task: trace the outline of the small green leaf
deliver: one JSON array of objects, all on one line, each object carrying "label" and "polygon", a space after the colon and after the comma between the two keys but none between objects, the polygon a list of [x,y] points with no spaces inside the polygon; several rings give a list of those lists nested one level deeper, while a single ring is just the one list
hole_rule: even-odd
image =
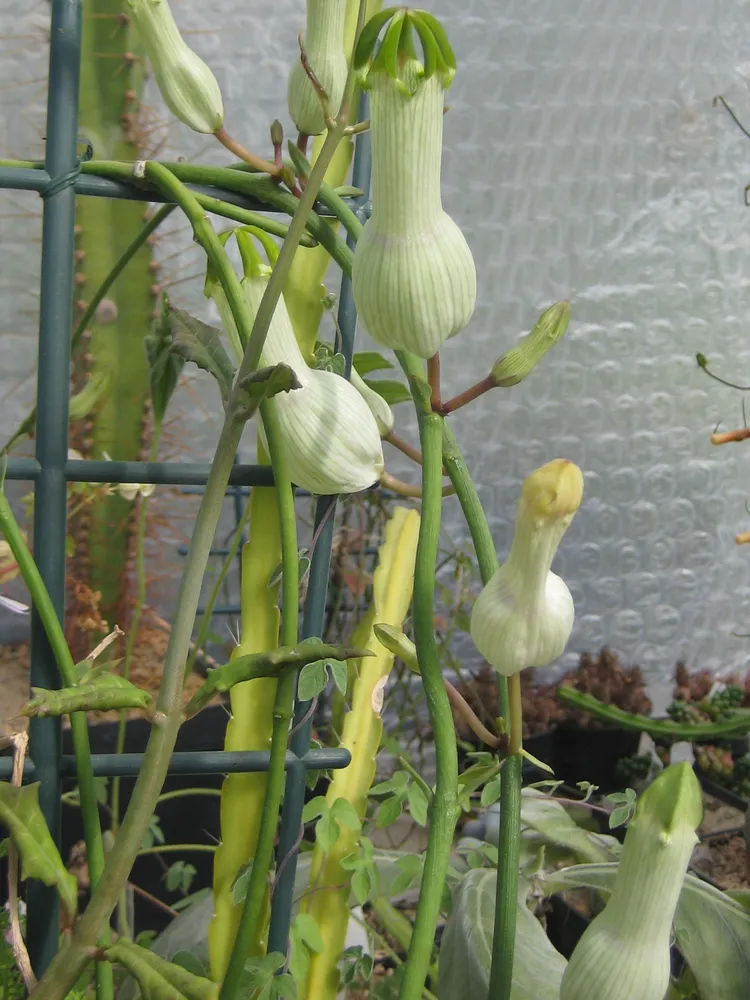
[{"label": "small green leaf", "polygon": [[498,775],[486,784],[482,790],[481,797],[481,806],[486,807],[494,803],[499,799],[501,790],[501,776]]},{"label": "small green leaf", "polygon": [[351,880],[351,890],[357,901],[360,905],[364,905],[371,897],[370,893],[371,885],[368,871],[366,867],[362,866],[357,869],[354,873]]},{"label": "small green leaf", "polygon": [[234,377],[234,368],[221,340],[221,331],[204,323],[172,305],[169,311],[173,344],[171,350],[186,361],[190,361],[209,373],[216,379],[223,402],[227,399],[231,390]]},{"label": "small green leaf", "polygon": [[45,884],[56,888],[66,909],[71,916],[75,916],[77,909],[78,886],[75,877],[67,871],[45,821],[38,800],[40,784],[36,783],[16,788],[8,782],[0,782],[0,823],[7,828],[16,847],[21,861],[22,879],[36,878]]},{"label": "small green leaf", "polygon": [[244,867],[240,871],[232,887],[232,897],[234,905],[238,905],[243,902],[246,897],[253,866],[253,859],[250,859]]},{"label": "small green leaf", "polygon": [[406,797],[406,792],[391,796],[382,803],[377,813],[376,826],[380,829],[388,826],[395,822],[401,815]]},{"label": "small green leaf", "polygon": [[293,369],[285,363],[279,363],[273,366],[264,367],[244,377],[239,384],[247,396],[250,407],[253,413],[263,401],[283,392],[287,393],[302,387]]},{"label": "small green leaf", "polygon": [[328,682],[328,678],[325,661],[319,660],[304,666],[300,672],[298,680],[298,700],[303,701],[309,701],[316,697],[324,691]]},{"label": "small green leaf", "polygon": [[310,822],[314,819],[323,815],[329,811],[329,806],[324,796],[316,796],[304,805],[302,816],[302,822],[306,824]]},{"label": "small green leaf", "polygon": [[459,610],[453,613],[453,623],[459,630],[469,634],[471,630],[470,618],[468,614],[461,610]]},{"label": "small green leaf", "polygon": [[379,353],[374,351],[365,351],[354,353],[352,361],[352,365],[359,375],[364,378],[368,374],[374,371],[392,369],[394,366],[392,362]]},{"label": "small green leaf", "polygon": [[313,917],[309,914],[299,913],[294,922],[294,926],[300,938],[309,949],[316,953],[322,953],[324,949],[324,943],[319,930],[317,923]]},{"label": "small green leaf", "polygon": [[404,402],[410,401],[412,398],[410,391],[403,383],[393,380],[378,379],[374,380],[364,379],[365,384],[380,395],[391,406]]},{"label": "small green leaf", "polygon": [[341,797],[335,800],[331,808],[331,812],[337,823],[353,831],[358,831],[361,827],[361,822],[354,806],[346,799]]},{"label": "small green leaf", "polygon": [[339,826],[332,812],[329,809],[318,821],[315,828],[316,839],[320,845],[321,849],[326,853],[330,852],[337,842],[339,835]]},{"label": "small green leaf", "polygon": [[415,822],[424,827],[427,825],[428,813],[428,800],[423,790],[417,783],[413,782],[408,786],[407,797],[410,813]]},{"label": "small green leaf", "polygon": [[173,350],[173,334],[168,295],[162,293],[160,314],[153,324],[150,333],[143,339],[149,365],[150,391],[153,416],[157,427],[161,424],[185,363],[185,357]]},{"label": "small green leaf", "polygon": [[398,874],[393,881],[391,888],[392,895],[397,896],[405,892],[418,882],[421,878],[424,862],[424,857],[420,855],[412,854],[399,858],[396,862],[396,866],[398,870]]},{"label": "small green leaf", "polygon": [[345,696],[347,691],[348,677],[348,670],[346,662],[341,660],[329,660],[327,664],[336,687],[341,694]]},{"label": "small green leaf", "polygon": [[391,778],[372,786],[370,790],[370,795],[377,795],[389,793],[395,791],[405,790],[409,780],[408,775],[403,771],[397,771]]},{"label": "small green leaf", "polygon": [[610,813],[608,821],[610,829],[614,829],[627,823],[631,815],[632,810],[627,806],[623,806],[617,808]]}]

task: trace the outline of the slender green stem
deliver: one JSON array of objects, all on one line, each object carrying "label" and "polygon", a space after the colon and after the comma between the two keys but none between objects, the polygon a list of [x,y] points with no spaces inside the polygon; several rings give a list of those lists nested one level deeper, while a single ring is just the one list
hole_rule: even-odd
[{"label": "slender green stem", "polygon": [[189,852],[210,853],[214,853],[216,849],[216,845],[206,844],[184,843],[186,844],[164,844],[154,845],[147,848],[141,848],[137,853],[137,857],[167,853],[185,853]]},{"label": "slender green stem", "polygon": [[410,380],[418,414],[423,461],[422,484],[422,511],[415,569],[413,608],[414,633],[420,670],[434,736],[436,761],[436,783],[429,814],[429,836],[413,933],[409,949],[399,1000],[419,1000],[432,960],[435,934],[458,811],[457,802],[458,765],[455,730],[449,701],[443,681],[440,659],[434,631],[434,596],[442,504],[442,417],[429,409],[429,388],[419,376]]},{"label": "slender green stem", "polygon": [[[246,960],[252,949],[258,947],[263,933],[262,922],[268,875],[272,867],[274,841],[285,784],[285,764],[289,727],[293,711],[297,672],[291,667],[281,673],[277,687],[273,711],[273,724],[267,785],[256,849],[246,897],[233,948],[220,994],[220,1000],[236,1000]],[[297,642],[299,601],[299,566],[294,498],[287,459],[273,399],[262,404],[261,413],[268,443],[278,501],[282,556],[282,615],[281,640],[284,645],[293,645]]]},{"label": "slender green stem", "polygon": [[431,803],[433,799],[433,790],[407,758],[403,755],[399,753],[398,760],[401,766],[412,778],[416,785],[420,787],[428,803]]},{"label": "slender green stem", "polygon": [[522,699],[520,681],[520,673],[516,673],[508,679],[509,705],[509,731],[510,737],[508,749],[508,755],[519,754],[522,748],[522,729],[523,725],[522,708]]},{"label": "slender green stem", "polygon": [[220,571],[208,596],[205,607],[191,653],[186,664],[186,679],[192,672],[197,658],[206,640],[211,623],[213,608],[218,598],[227,575],[234,560],[250,517],[251,505],[247,503],[237,527]]},{"label": "slender green stem", "polygon": [[[0,489],[0,530],[8,543],[21,573],[54,655],[65,686],[73,686],[76,682],[75,665],[51,600],[4,492]],[[92,889],[98,884],[105,866],[105,859],[86,717],[86,713],[73,713],[70,718],[76,764],[79,797]],[[96,969],[98,1000],[111,1000],[113,993],[113,983],[111,967],[99,962]],[[109,927],[97,935],[99,945],[110,941]]]},{"label": "slender green stem", "polygon": [[193,788],[176,789],[169,792],[163,793],[158,797],[157,804],[159,804],[176,799],[193,796],[220,797],[222,791],[218,788],[209,788],[195,787]]},{"label": "slender green stem", "polygon": [[499,842],[495,914],[489,996],[494,1000],[510,1000],[516,932],[517,894],[520,854],[520,821],[522,770],[522,758],[519,753],[505,759],[502,774],[500,802],[501,817]]},{"label": "slender green stem", "polygon": [[[278,221],[264,214],[243,208],[211,196],[196,192],[195,197],[201,206],[211,213],[240,223],[244,225],[251,225],[261,229],[270,234],[284,239],[288,232],[288,225]],[[313,247],[319,244],[307,231],[300,240],[300,245],[306,247]]]},{"label": "slender green stem", "polygon": [[[100,881],[66,948],[55,957],[34,991],[35,1000],[63,1000],[86,965],[101,926],[106,923],[127,878],[165,779],[180,722],[184,667],[188,653],[204,575],[234,460],[247,415],[235,390],[230,397],[224,422],[194,527],[167,649],[157,707],[157,724],[153,726],[143,763],[130,804],[119,833],[116,851],[110,854]],[[164,171],[162,179],[190,221],[196,238],[210,257],[231,307],[239,330],[244,334],[249,346],[241,369],[243,377],[255,369],[273,312],[267,308],[263,317],[259,314],[249,329],[246,302],[237,278],[215,233],[201,208],[187,190]],[[276,307],[293,255],[304,227],[305,214],[310,208],[301,200],[274,271],[274,277],[279,274],[272,303]]]},{"label": "slender green stem", "polygon": [[[141,496],[139,500],[136,533],[136,601],[128,632],[122,671],[124,679],[129,679],[132,658],[137,638],[141,615],[146,600],[145,537],[147,524],[148,496]],[[112,781],[111,802],[111,828],[115,837],[119,826],[120,808],[120,792],[121,780],[119,776],[115,776]],[[127,894],[123,889],[118,902],[117,924],[120,934],[129,937],[131,933],[129,926]],[[122,710],[119,718],[115,753],[123,754],[125,742],[127,717],[127,710]],[[149,457],[150,463],[156,460],[161,429],[161,422],[155,426]]]},{"label": "slender green stem", "polygon": [[621,727],[631,729],[674,740],[703,741],[719,740],[750,733],[750,713],[742,713],[720,722],[711,723],[685,724],[669,721],[652,719],[644,715],[629,713],[610,705],[604,704],[593,696],[576,690],[566,685],[559,686],[556,693],[559,700],[573,707],[589,713],[600,719]]},{"label": "slender green stem", "polygon": [[[81,337],[94,316],[98,307],[111,287],[133,257],[153,233],[177,206],[169,204],[161,206],[124,251],[95,293],[71,335],[71,350],[74,350],[80,341]],[[6,443],[2,450],[8,452],[20,440],[33,431],[36,423],[36,407],[34,407]]]}]

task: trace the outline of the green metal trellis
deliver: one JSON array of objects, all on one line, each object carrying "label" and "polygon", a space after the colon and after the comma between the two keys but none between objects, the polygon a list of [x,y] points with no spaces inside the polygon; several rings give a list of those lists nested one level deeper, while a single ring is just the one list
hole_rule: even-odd
[{"label": "green metal trellis", "polygon": [[[36,458],[8,460],[7,478],[34,482],[34,556],[59,618],[63,617],[65,584],[66,491],[68,482],[143,483],[191,486],[205,485],[210,467],[200,464],[83,461],[67,459],[70,346],[73,299],[74,208],[76,195],[147,200],[136,190],[118,182],[80,175],[77,132],[83,0],[52,0],[45,159],[44,170],[0,168],[0,188],[35,191],[44,199],[38,360]],[[346,767],[351,757],[346,750],[310,750],[311,720],[310,704],[296,705],[295,728],[286,760],[287,778],[278,852],[279,873],[273,897],[269,950],[286,952],[307,771]],[[59,843],[61,819],[61,779],[75,774],[74,758],[61,754],[61,720],[41,717],[30,722],[30,751],[23,778],[40,782],[40,805],[52,833]],[[336,497],[319,497],[316,504],[315,527],[320,529],[312,560],[302,626],[303,638],[320,634],[326,600]],[[27,892],[27,933],[30,956],[37,976],[46,968],[58,948],[59,914],[56,890],[31,880]],[[173,754],[169,774],[209,774],[267,770],[268,752],[209,752]],[[56,662],[37,614],[31,609],[31,685],[46,688],[60,687]],[[349,279],[342,277],[338,317],[348,369],[351,363],[356,317]],[[99,754],[92,757],[95,776],[130,776],[139,773],[141,754]],[[230,486],[256,486],[273,484],[269,468],[237,464],[232,471]],[[365,191],[369,176],[369,142],[366,135],[358,137],[354,166],[354,184]],[[229,199],[250,208],[264,208],[236,195]],[[8,777],[10,760],[0,758],[0,777]],[[363,198],[353,206],[364,217]]]}]

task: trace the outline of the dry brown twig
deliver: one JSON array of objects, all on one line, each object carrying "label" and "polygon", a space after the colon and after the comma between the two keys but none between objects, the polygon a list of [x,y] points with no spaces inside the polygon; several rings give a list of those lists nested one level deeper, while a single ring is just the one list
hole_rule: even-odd
[{"label": "dry brown twig", "polygon": [[[15,960],[28,993],[36,986],[37,982],[32,969],[28,953],[21,930],[19,916],[18,880],[19,866],[19,856],[12,837],[8,847],[8,902],[11,944]],[[14,787],[20,787],[22,783],[25,758],[28,744],[28,733],[23,731],[12,734],[11,740],[13,747],[13,763],[11,783]]]}]

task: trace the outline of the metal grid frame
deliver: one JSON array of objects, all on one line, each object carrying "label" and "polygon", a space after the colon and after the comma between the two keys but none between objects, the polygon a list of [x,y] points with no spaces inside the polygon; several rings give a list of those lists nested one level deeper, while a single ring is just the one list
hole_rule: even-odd
[{"label": "metal grid frame", "polygon": [[[68,421],[70,350],[73,311],[74,209],[76,195],[156,201],[121,183],[80,174],[78,124],[83,0],[51,0],[51,23],[44,169],[0,168],[0,189],[35,191],[43,198],[43,217],[38,360],[36,446],[34,459],[9,458],[6,478],[34,482],[34,558],[60,620],[64,613],[67,483],[72,482],[126,483],[133,482],[199,487],[206,483],[208,464],[68,460]],[[295,727],[286,759],[287,777],[277,853],[287,861],[275,887],[268,950],[286,952],[292,907],[299,833],[308,771],[347,767],[351,757],[346,749],[310,749],[312,720],[309,703],[296,703]],[[75,758],[61,753],[61,720],[39,717],[30,721],[30,751],[23,777],[40,782],[40,806],[54,838],[59,844],[61,824],[61,780],[75,774]],[[313,553],[302,625],[302,637],[320,635],[325,608],[337,497],[320,497],[315,504],[315,527],[320,533]],[[54,889],[30,879],[27,892],[27,934],[30,957],[37,976],[45,970],[59,946],[59,901]],[[209,774],[264,771],[268,769],[269,752],[211,752],[173,753],[168,774]],[[31,686],[57,688],[60,680],[56,662],[37,613],[31,608]],[[356,317],[350,280],[343,275],[337,315],[348,367],[351,363]],[[132,776],[139,772],[142,754],[92,754],[95,776]],[[235,464],[229,482],[230,487],[273,485],[273,475],[269,467]],[[369,180],[369,136],[357,136],[353,172],[353,184],[366,191]],[[250,209],[270,210],[238,195],[226,194],[227,199]],[[0,759],[0,778],[10,774],[10,759]],[[365,216],[364,197],[351,205],[363,220]]]}]

